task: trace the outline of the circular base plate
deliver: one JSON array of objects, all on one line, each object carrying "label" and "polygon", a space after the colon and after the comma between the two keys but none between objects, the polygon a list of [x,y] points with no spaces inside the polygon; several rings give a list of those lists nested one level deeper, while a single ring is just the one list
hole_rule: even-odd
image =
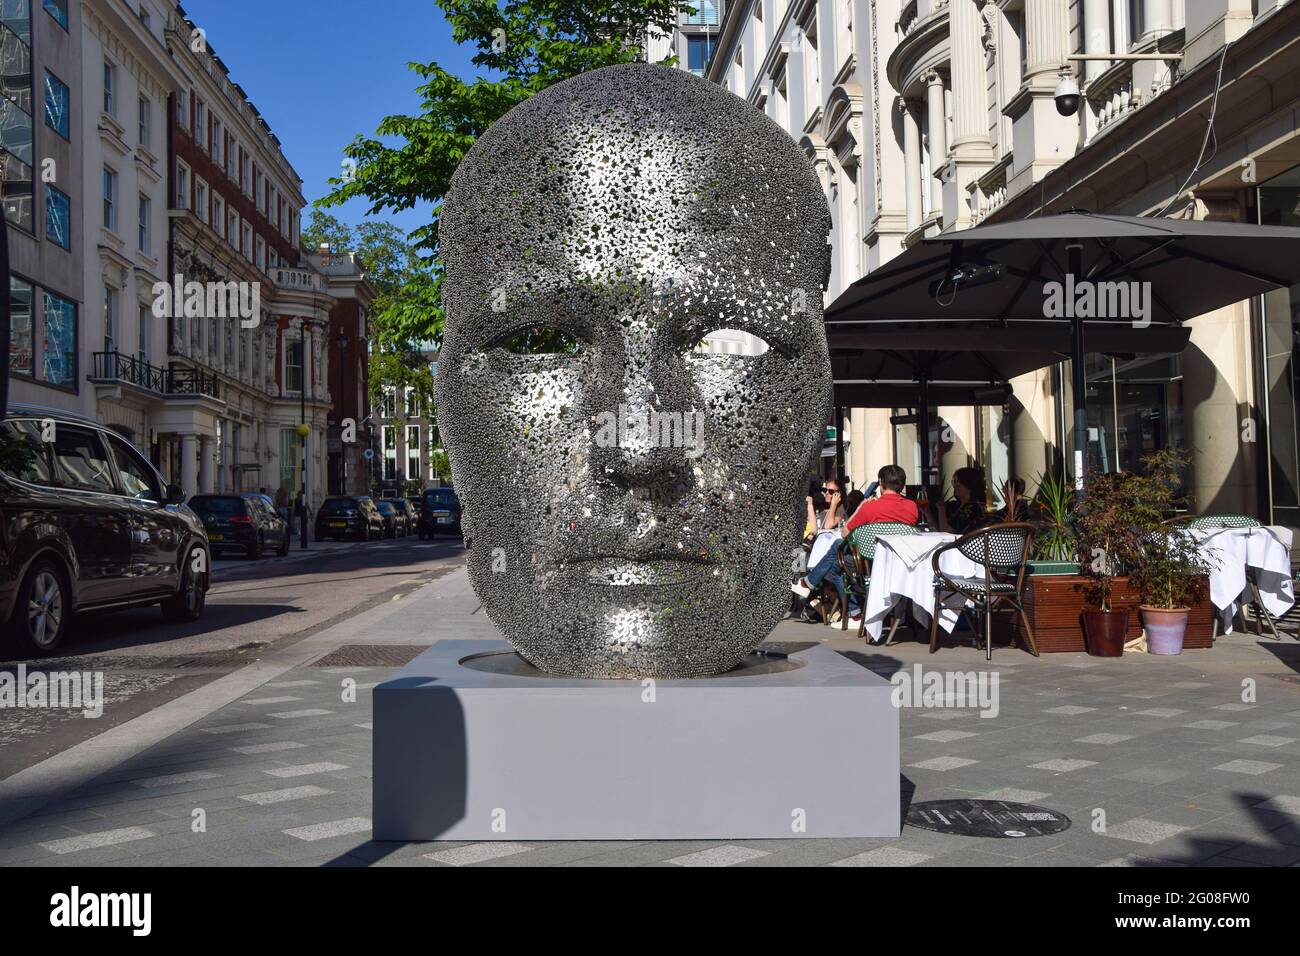
[{"label": "circular base plate", "polygon": [[[514,651],[495,651],[471,655],[460,660],[459,665],[478,671],[502,676],[525,677],[543,679],[566,679],[568,675],[547,673],[535,667]],[[777,653],[756,651],[746,656],[735,668],[722,673],[694,678],[673,678],[684,680],[758,676],[795,670],[804,666],[803,660]]]}]

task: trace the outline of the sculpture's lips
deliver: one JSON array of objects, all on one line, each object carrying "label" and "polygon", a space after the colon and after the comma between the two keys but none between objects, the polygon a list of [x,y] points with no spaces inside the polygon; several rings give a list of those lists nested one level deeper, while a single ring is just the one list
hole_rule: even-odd
[{"label": "sculpture's lips", "polygon": [[700,555],[661,553],[648,555],[627,554],[587,556],[571,559],[566,563],[584,573],[590,583],[608,587],[661,586],[681,584],[712,572],[712,562]]}]

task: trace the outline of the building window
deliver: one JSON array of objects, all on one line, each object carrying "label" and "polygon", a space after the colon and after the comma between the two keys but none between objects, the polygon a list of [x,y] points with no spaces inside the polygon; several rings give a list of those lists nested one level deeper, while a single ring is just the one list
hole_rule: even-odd
[{"label": "building window", "polygon": [[262,180],[262,174],[257,164],[252,164],[253,174],[252,180],[253,184],[253,194],[256,206],[259,211],[264,211]]},{"label": "building window", "polygon": [[56,187],[46,185],[46,238],[64,249],[70,250],[70,198]]},{"label": "building window", "polygon": [[190,190],[189,169],[178,160],[176,175],[176,209],[190,209]]},{"label": "building window", "polygon": [[103,112],[111,116],[115,116],[115,94],[116,66],[106,59],[103,64]]},{"label": "building window", "polygon": [[32,99],[31,78],[32,72],[30,42],[31,33],[30,12],[25,2],[20,9],[12,9],[8,2],[0,5],[0,56],[5,67],[0,74],[0,122],[3,138],[0,142],[0,178],[5,183],[4,196],[5,215],[9,221],[29,232],[34,230],[34,200]]},{"label": "building window", "polygon": [[224,166],[228,177],[234,180],[236,173],[236,161],[238,150],[237,140],[227,132],[226,137]]},{"label": "building window", "polygon": [[385,386],[382,392],[381,399],[381,417],[388,419],[396,418],[396,391],[394,387],[390,386]]},{"label": "building window", "polygon": [[43,9],[51,16],[66,30],[68,29],[68,21],[67,0],[43,0]]},{"label": "building window", "polygon": [[208,192],[206,183],[196,177],[194,186],[195,196],[195,212],[199,219],[205,222],[208,222]]},{"label": "building window", "polygon": [[301,339],[297,341],[285,341],[285,390],[289,392],[298,393],[302,392],[304,371],[303,362],[303,343]]},{"label": "building window", "polygon": [[147,30],[151,30],[151,15],[142,2],[138,10],[138,18]]},{"label": "building window", "polygon": [[210,152],[213,158],[219,163],[221,162],[220,152],[224,143],[224,137],[222,124],[219,118],[214,113],[211,120],[212,126],[212,132],[210,144]]},{"label": "building window", "polygon": [[116,348],[117,291],[109,286],[103,286],[103,295],[104,343],[103,350],[107,353],[115,352]]},{"label": "building window", "polygon": [[29,283],[11,276],[10,283],[10,344],[9,367],[11,372],[34,378],[33,315],[34,287]]},{"label": "building window", "polygon": [[242,227],[240,235],[240,253],[251,262],[252,261],[251,238],[251,228],[246,222]]},{"label": "building window", "polygon": [[69,88],[60,80],[47,70],[44,81],[44,112],[46,125],[65,139],[69,139]]},{"label": "building window", "polygon": [[152,104],[150,100],[141,96],[138,101],[138,139],[139,145],[147,149],[151,147],[151,120]]},{"label": "building window", "polygon": [[74,303],[46,290],[44,296],[44,335],[42,359],[42,374],[45,382],[58,386],[72,386],[75,382],[76,332],[76,311]]},{"label": "building window", "polygon": [[249,194],[249,155],[241,148],[239,152],[238,183],[240,188],[245,194]]},{"label": "building window", "polygon": [[215,192],[212,193],[212,212],[210,223],[214,230],[224,238],[225,232],[225,223],[224,200]]},{"label": "building window", "polygon": [[176,122],[182,128],[188,130],[190,126],[189,117],[189,97],[187,91],[181,90],[176,95]]},{"label": "building window", "polygon": [[687,57],[689,70],[697,75],[703,76],[716,43],[716,38],[708,35],[689,35],[687,39]]},{"label": "building window", "polygon": [[203,101],[196,98],[195,103],[195,119],[194,138],[197,145],[206,151],[207,145],[207,111],[206,106]]},{"label": "building window", "polygon": [[408,425],[406,431],[406,443],[407,463],[406,478],[419,480],[422,476],[420,437],[421,430],[419,425]]},{"label": "building window", "polygon": [[266,250],[264,241],[259,235],[255,241],[255,264],[259,271],[266,271],[266,258],[265,254]]},{"label": "building window", "polygon": [[138,197],[138,250],[146,255],[151,255],[151,200],[146,196],[142,194]]},{"label": "building window", "polygon": [[396,453],[397,437],[396,426],[387,425],[382,428],[383,480],[394,480],[396,476]]},{"label": "building window", "polygon": [[695,8],[695,12],[687,15],[685,22],[690,25],[698,25],[717,26],[719,22],[717,4],[712,0],[693,0],[691,6]]},{"label": "building window", "polygon": [[228,219],[228,227],[226,237],[231,246],[234,247],[237,242],[237,238],[239,233],[239,217],[237,213],[230,211]]},{"label": "building window", "polygon": [[103,167],[103,227],[110,230],[116,230],[116,210],[115,205],[117,174],[110,167]]}]

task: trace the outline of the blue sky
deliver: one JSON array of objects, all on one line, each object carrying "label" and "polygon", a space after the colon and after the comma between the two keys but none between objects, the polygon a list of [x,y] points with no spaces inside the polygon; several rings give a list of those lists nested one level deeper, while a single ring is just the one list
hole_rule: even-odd
[{"label": "blue sky", "polygon": [[[205,29],[210,43],[281,141],[285,155],[303,179],[303,191],[308,203],[328,193],[327,178],[339,175],[343,147],[360,133],[371,137],[383,116],[417,111],[419,78],[406,67],[409,62],[435,62],[465,78],[474,74],[470,48],[453,44],[449,26],[432,0],[182,0],[182,5],[195,24]],[[427,206],[397,214],[381,213],[407,231],[428,221]],[[330,213],[353,225],[363,218],[368,204],[356,200]]]}]

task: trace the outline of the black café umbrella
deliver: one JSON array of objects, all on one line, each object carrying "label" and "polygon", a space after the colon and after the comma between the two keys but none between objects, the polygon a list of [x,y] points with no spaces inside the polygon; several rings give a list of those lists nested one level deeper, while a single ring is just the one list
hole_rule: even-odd
[{"label": "black caf\u00e9 umbrella", "polygon": [[[988,335],[1013,335],[1028,349],[1068,335],[1073,378],[1076,435],[1086,430],[1084,367],[1085,340],[1107,352],[1094,338],[1124,338],[1126,345],[1113,351],[1165,352],[1171,328],[1192,317],[1300,281],[1300,228],[1234,223],[1133,217],[1073,212],[976,227],[930,237],[849,287],[826,312],[827,322],[960,324],[967,348],[979,351]],[[1082,478],[1082,449],[1075,450],[1076,482]],[[953,341],[949,328],[937,342]]]}]

